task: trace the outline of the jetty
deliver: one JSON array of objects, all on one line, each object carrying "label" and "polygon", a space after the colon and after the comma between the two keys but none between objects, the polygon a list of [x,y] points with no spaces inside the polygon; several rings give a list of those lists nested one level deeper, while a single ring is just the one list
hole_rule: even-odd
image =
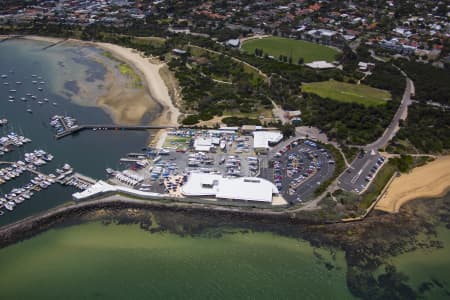
[{"label": "jetty", "polygon": [[62,40],[61,40],[51,44],[42,48],[42,50],[45,50],[50,48],[61,44],[67,41],[68,40],[67,38]]},{"label": "jetty", "polygon": [[8,40],[19,38],[24,37],[24,35],[10,35],[12,36],[8,36],[0,40],[0,44],[2,42],[4,42]]},{"label": "jetty", "polygon": [[154,129],[152,130],[167,129],[175,129],[179,127],[175,126],[155,125],[109,125],[97,124],[79,125],[71,127],[67,126],[63,121],[64,131],[60,133],[55,134],[55,138],[58,139],[65,137],[84,130],[104,131],[113,130],[117,131],[122,130],[149,130]]},{"label": "jetty", "polygon": [[141,161],[140,159],[136,158],[120,158],[120,162],[129,163],[133,163]]},{"label": "jetty", "polygon": [[87,184],[92,185],[96,183],[98,181],[88,176],[75,172],[73,175],[73,177],[80,181],[81,181]]}]

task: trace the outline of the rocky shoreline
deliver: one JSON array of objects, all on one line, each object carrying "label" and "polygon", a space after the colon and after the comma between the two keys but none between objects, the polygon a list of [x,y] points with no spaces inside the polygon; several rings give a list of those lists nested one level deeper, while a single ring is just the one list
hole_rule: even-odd
[{"label": "rocky shoreline", "polygon": [[62,223],[67,219],[100,210],[109,209],[147,209],[180,213],[193,214],[191,213],[201,214],[209,217],[216,216],[239,219],[243,219],[255,222],[267,222],[280,225],[311,224],[324,224],[324,222],[320,222],[298,218],[293,214],[285,212],[261,211],[244,210],[238,209],[207,206],[206,205],[165,202],[131,199],[122,199],[117,196],[112,196],[107,198],[82,202],[52,209],[43,213],[32,216],[0,228],[0,248],[4,247],[34,236],[55,226]]}]

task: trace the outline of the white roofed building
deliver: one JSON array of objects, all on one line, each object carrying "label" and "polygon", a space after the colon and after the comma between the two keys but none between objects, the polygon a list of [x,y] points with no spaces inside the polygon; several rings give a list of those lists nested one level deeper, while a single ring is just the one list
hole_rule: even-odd
[{"label": "white roofed building", "polygon": [[278,143],[283,139],[283,135],[278,131],[255,131],[254,133],[253,131],[254,143],[254,148],[255,152],[267,152],[270,148],[271,145],[274,145]]},{"label": "white roofed building", "polygon": [[219,174],[199,173],[191,173],[188,178],[187,182],[182,186],[181,191],[184,196],[199,197],[214,197],[218,199],[225,200],[247,201],[260,203],[271,204],[273,195],[277,195],[279,192],[275,185],[266,179],[254,177],[226,178]]},{"label": "white roofed building", "polygon": [[240,45],[240,40],[238,39],[229,39],[226,43],[227,46],[232,46],[230,47],[238,48]]},{"label": "white roofed building", "polygon": [[313,69],[329,69],[337,67],[333,64],[325,61],[312,61],[314,62],[304,64],[307,66]]}]

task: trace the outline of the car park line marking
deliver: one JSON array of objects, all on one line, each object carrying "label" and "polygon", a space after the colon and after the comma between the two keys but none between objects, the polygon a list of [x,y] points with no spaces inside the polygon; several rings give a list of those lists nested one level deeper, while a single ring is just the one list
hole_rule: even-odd
[{"label": "car park line marking", "polygon": [[352,184],[356,184],[354,183],[358,180],[362,173],[370,162],[370,160],[367,160],[363,166],[358,172],[357,175],[354,176],[351,181]]}]

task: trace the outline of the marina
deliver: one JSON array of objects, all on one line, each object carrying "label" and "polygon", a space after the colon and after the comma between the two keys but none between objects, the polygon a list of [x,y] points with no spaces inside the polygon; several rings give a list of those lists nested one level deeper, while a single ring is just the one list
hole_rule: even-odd
[{"label": "marina", "polygon": [[[0,161],[0,165],[10,165],[0,169],[0,185],[18,177],[25,172],[29,172],[35,176],[24,185],[14,188],[9,192],[3,195],[0,194],[0,209],[4,208],[9,211],[13,211],[16,205],[20,204],[26,200],[30,199],[35,193],[48,188],[55,183],[74,187],[79,190],[86,190],[93,182],[93,180],[78,173],[74,174],[73,169],[69,164],[64,164],[62,167],[55,170],[56,175],[53,173],[45,174],[37,169],[53,160],[53,155],[42,150],[35,150],[32,152],[24,154],[24,159],[14,162]],[[5,213],[2,211],[1,216]]]},{"label": "marina", "polygon": [[[101,108],[80,106],[72,100],[64,85],[67,80],[75,80],[80,87],[84,85],[89,74],[96,74],[89,77],[89,80],[95,80],[97,84],[102,84],[102,76],[103,68],[93,60],[86,58],[82,52],[89,53],[89,57],[102,56],[94,47],[83,47],[83,49],[68,43],[42,51],[44,43],[21,40],[8,40],[0,46],[0,74],[7,75],[0,80],[0,137],[8,138],[5,145],[1,144],[0,161],[5,162],[0,165],[0,169],[12,168],[11,164],[20,160],[25,162],[24,155],[40,148],[54,155],[53,160],[30,171],[25,169],[21,174],[0,184],[0,195],[9,194],[12,190],[26,186],[36,177],[38,172],[46,176],[53,173],[57,178],[61,175],[56,169],[63,170],[63,166],[68,162],[73,169],[73,173],[65,176],[64,180],[34,193],[30,201],[25,201],[15,207],[13,213],[4,208],[0,209],[4,214],[0,216],[0,226],[8,224],[70,201],[72,194],[85,188],[91,183],[87,178],[104,179],[106,168],[120,169],[120,158],[129,152],[133,152],[146,146],[149,133],[145,130],[126,131],[116,130],[86,130],[81,134],[77,134],[62,140],[56,140],[54,136],[57,130],[48,123],[55,114],[62,117],[71,116],[77,118],[77,124],[115,124],[110,116]],[[23,143],[20,147],[8,139],[10,133],[25,137],[33,142],[15,141]],[[63,60],[65,64],[58,64],[58,60]],[[70,69],[72,74],[64,75]],[[40,86],[42,91],[37,90]]]}]

